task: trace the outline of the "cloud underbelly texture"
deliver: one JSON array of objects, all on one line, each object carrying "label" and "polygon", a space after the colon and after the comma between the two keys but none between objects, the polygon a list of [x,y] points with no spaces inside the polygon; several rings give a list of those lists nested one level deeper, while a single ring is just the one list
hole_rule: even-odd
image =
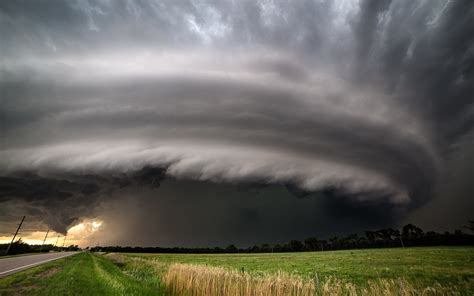
[{"label": "cloud underbelly texture", "polygon": [[[301,1],[294,2],[240,1],[200,3],[181,1],[136,2],[132,1],[50,1],[46,3],[7,1],[0,2],[1,63],[0,68],[0,175],[5,185],[0,187],[0,202],[11,205],[21,203],[49,212],[58,204],[71,205],[72,210],[55,221],[36,211],[38,219],[62,231],[75,220],[94,214],[86,208],[95,208],[104,196],[113,198],[116,191],[131,184],[156,185],[165,177],[229,183],[283,184],[295,192],[326,191],[356,203],[381,202],[410,209],[419,207],[430,200],[455,146],[473,135],[474,49],[472,39],[474,6],[471,1]],[[135,177],[145,171],[151,180],[137,182]],[[31,190],[21,190],[27,183]]]},{"label": "cloud underbelly texture", "polygon": [[[122,65],[119,59],[110,61],[106,65],[86,60],[84,67],[64,59],[62,65],[51,63],[48,74],[35,69],[38,74],[32,80],[32,92],[20,98],[26,103],[15,107],[22,113],[33,112],[39,98],[48,105],[63,105],[60,110],[53,112],[47,111],[34,121],[14,123],[7,133],[22,135],[6,145],[1,164],[5,172],[19,170],[86,172],[100,173],[106,171],[126,172],[148,166],[166,167],[170,176],[218,182],[232,182],[247,181],[294,184],[308,191],[317,191],[331,186],[351,194],[368,193],[361,199],[384,198],[396,203],[405,203],[418,198],[412,194],[421,192],[416,187],[429,187],[436,164],[435,156],[424,133],[422,123],[390,98],[375,90],[359,89],[353,84],[318,72],[294,77],[267,65],[285,65],[299,73],[307,73],[308,69],[288,63],[289,58],[274,54],[271,60],[242,55],[231,60],[216,53],[199,56],[200,64],[184,63],[192,70],[180,69],[179,56],[175,56],[172,64],[158,54],[131,65]],[[224,68],[217,70],[213,61],[217,55]],[[27,142],[31,137],[35,137],[35,146]],[[417,174],[417,182],[413,182],[413,174]],[[162,65],[171,70],[162,70]]]}]

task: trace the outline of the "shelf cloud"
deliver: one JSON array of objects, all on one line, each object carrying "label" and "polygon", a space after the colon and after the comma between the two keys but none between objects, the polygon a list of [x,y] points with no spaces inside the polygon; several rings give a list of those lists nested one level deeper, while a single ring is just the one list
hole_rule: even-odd
[{"label": "shelf cloud", "polygon": [[[468,1],[218,1],[53,1],[41,2],[3,1],[0,5],[1,58],[0,79],[1,96],[0,199],[3,223],[14,223],[12,211],[26,213],[39,223],[63,233],[79,220],[105,213],[104,205],[123,202],[124,191],[131,198],[149,200],[153,191],[160,200],[160,185],[211,187],[254,188],[267,193],[282,187],[297,198],[309,196],[327,206],[327,213],[339,208],[362,221],[375,217],[378,224],[396,223],[437,198],[448,198],[440,187],[453,187],[445,174],[472,169],[472,165],[459,164],[458,158],[471,159],[474,117],[473,97],[474,85],[473,5]],[[177,198],[175,204],[163,197],[171,211],[178,213],[187,199]],[[218,202],[212,203],[202,194],[210,213],[224,206]],[[458,183],[453,191],[465,196],[465,185]],[[379,215],[390,211],[383,223]],[[151,200],[148,204],[160,207],[160,202]],[[179,245],[179,237],[168,241]],[[245,214],[238,224],[246,225]],[[338,218],[327,214],[327,221]],[[198,197],[187,202],[200,203]]]}]

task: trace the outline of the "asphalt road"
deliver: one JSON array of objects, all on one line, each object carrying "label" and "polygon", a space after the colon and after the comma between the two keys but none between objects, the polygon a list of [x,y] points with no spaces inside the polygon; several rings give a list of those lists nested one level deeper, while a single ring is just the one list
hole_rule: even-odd
[{"label": "asphalt road", "polygon": [[0,279],[11,274],[45,263],[58,259],[70,256],[80,252],[56,252],[54,253],[49,253],[34,255],[17,256],[4,258],[0,258]]}]

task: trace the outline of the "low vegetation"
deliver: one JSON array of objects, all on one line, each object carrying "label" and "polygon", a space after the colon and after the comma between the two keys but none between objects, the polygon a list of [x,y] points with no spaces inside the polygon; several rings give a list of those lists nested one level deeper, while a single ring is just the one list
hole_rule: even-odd
[{"label": "low vegetation", "polygon": [[188,295],[192,296],[211,295],[259,296],[296,295],[300,296],[311,295],[474,295],[474,247],[429,247],[423,248],[352,250],[342,251],[260,254],[123,254],[114,253],[100,254],[82,253],[0,279],[0,295]]},{"label": "low vegetation", "polygon": [[262,296],[279,295],[451,295],[474,295],[474,247],[441,247],[432,248],[378,249],[364,250],[294,253],[260,254],[111,254],[106,256],[117,262],[132,261],[138,269],[146,265],[154,267],[157,275],[162,281],[167,295],[258,295]]},{"label": "low vegetation", "polygon": [[[78,251],[81,249],[76,245],[72,245],[64,247],[61,247],[50,244],[40,245],[31,245],[24,242],[20,239],[19,239],[12,243],[9,250],[9,244],[0,244],[0,257],[5,256],[22,254],[37,253],[43,253],[53,251]],[[8,255],[6,252],[8,248],[8,253]]]},{"label": "low vegetation", "polygon": [[474,247],[417,247],[415,248],[398,248],[309,252],[284,253],[238,254],[123,254],[129,256],[148,259],[169,265],[175,263],[221,267],[231,270],[245,271],[255,275],[262,274],[276,274],[280,272],[311,279],[317,276],[322,282],[330,277],[360,285],[382,278],[392,280],[403,278],[412,283],[417,283],[418,286],[432,286],[438,283],[444,286],[456,285],[460,283],[469,282],[474,285]]}]

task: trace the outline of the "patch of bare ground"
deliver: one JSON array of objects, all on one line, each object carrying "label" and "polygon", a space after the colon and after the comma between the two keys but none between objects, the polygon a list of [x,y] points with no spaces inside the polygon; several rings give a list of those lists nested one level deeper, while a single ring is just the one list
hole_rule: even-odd
[{"label": "patch of bare ground", "polygon": [[35,276],[35,278],[44,279],[42,278],[47,278],[53,275],[61,270],[61,267],[57,266],[55,267],[53,267],[39,273]]},{"label": "patch of bare ground", "polygon": [[33,285],[25,286],[19,285],[15,285],[14,288],[16,289],[14,293],[12,295],[16,296],[29,295],[31,290],[34,290],[39,288],[39,286],[37,285],[31,284]]}]

